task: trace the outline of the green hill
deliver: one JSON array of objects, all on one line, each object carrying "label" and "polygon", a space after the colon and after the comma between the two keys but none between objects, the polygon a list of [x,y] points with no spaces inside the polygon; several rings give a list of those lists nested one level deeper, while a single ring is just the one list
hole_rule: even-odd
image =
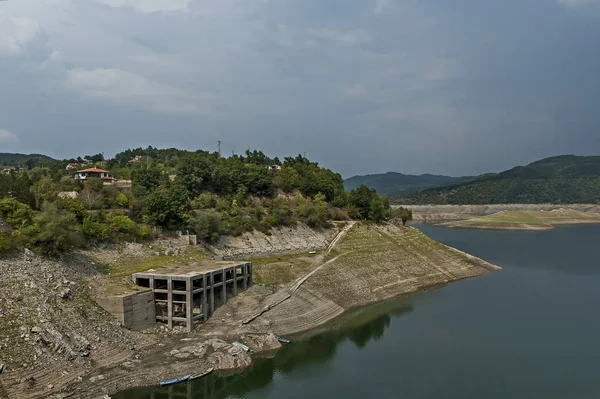
[{"label": "green hill", "polygon": [[421,192],[397,198],[396,202],[406,204],[488,204],[511,203],[600,203],[600,156],[582,156],[566,155],[544,159],[525,166],[519,166],[500,173],[481,176],[469,182],[443,187],[427,189]]},{"label": "green hill", "polygon": [[427,188],[443,186],[465,182],[473,179],[473,177],[452,177],[428,174],[420,175],[407,175],[395,172],[389,172],[384,174],[375,174],[363,176],[355,176],[345,180],[344,183],[346,190],[350,191],[364,184],[368,187],[375,190],[381,195],[392,197],[405,196],[421,191]]},{"label": "green hill", "polygon": [[0,166],[5,167],[26,167],[31,168],[37,166],[49,166],[56,161],[52,158],[41,154],[30,154],[8,153],[0,153]]}]

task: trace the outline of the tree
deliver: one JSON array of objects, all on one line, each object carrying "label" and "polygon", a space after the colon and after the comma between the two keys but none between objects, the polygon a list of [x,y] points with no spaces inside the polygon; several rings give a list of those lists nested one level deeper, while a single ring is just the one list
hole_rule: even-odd
[{"label": "tree", "polygon": [[148,169],[136,168],[132,173],[132,178],[133,190],[136,196],[142,196],[151,191],[153,191],[158,188],[161,183],[162,179],[160,170],[154,167]]},{"label": "tree", "polygon": [[177,182],[183,185],[189,192],[192,197],[196,197],[204,190],[209,188],[212,182],[211,181],[213,166],[206,155],[202,153],[188,154],[182,158],[177,169]]},{"label": "tree", "polygon": [[374,221],[378,223],[382,222],[385,218],[385,209],[382,200],[378,198],[374,198],[371,202],[369,208],[368,219]]},{"label": "tree", "polygon": [[188,227],[195,232],[195,234],[206,242],[213,243],[218,240],[222,232],[222,225],[219,213],[211,211],[199,211],[188,221]]},{"label": "tree", "polygon": [[47,202],[42,205],[42,210],[33,219],[33,224],[25,229],[23,236],[26,244],[38,249],[45,255],[57,256],[64,252],[68,252],[81,246],[83,242],[80,232],[77,230],[78,224],[76,220],[75,215],[65,210],[61,210],[53,203]]},{"label": "tree", "polygon": [[13,198],[5,198],[0,201],[0,218],[10,225],[13,228],[17,229],[25,227],[31,223],[33,213],[31,208],[27,205],[20,202]]},{"label": "tree", "polygon": [[56,198],[59,191],[58,185],[48,177],[43,177],[31,186],[31,191],[35,198],[36,206],[37,209],[41,209],[42,204],[47,201],[54,201]]},{"label": "tree", "polygon": [[400,219],[405,226],[408,221],[413,221],[413,217],[412,210],[403,207],[399,207],[392,210],[392,218]]},{"label": "tree", "polygon": [[180,228],[185,225],[189,215],[190,205],[186,188],[180,185],[175,185],[169,188],[160,188],[152,192],[143,199],[141,205],[142,214],[147,222],[172,229]]},{"label": "tree", "polygon": [[102,180],[98,179],[88,179],[85,183],[85,188],[81,192],[79,197],[85,207],[90,210],[102,207],[103,192],[102,194],[103,184]]},{"label": "tree", "polygon": [[369,212],[374,200],[379,200],[379,196],[377,194],[375,190],[370,189],[365,185],[361,185],[361,186],[351,191],[349,195],[349,203],[353,205],[357,209],[361,219],[369,219]]}]

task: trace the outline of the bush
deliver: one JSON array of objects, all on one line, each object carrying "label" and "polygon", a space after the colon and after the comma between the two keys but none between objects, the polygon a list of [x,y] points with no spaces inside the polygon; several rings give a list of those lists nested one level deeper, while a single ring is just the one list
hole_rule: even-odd
[{"label": "bush", "polygon": [[193,202],[193,208],[196,209],[211,209],[216,207],[217,203],[217,198],[215,195],[209,194],[200,194]]},{"label": "bush", "polygon": [[9,235],[4,233],[0,231],[0,255],[8,253],[11,250],[12,246],[12,240],[11,240]]},{"label": "bush", "polygon": [[222,233],[222,226],[220,214],[218,212],[203,211],[201,212],[197,212],[195,216],[191,217],[189,221],[189,228],[194,231],[196,235],[206,242],[213,243],[217,241]]},{"label": "bush", "polygon": [[132,235],[135,231],[136,225],[130,218],[124,215],[114,215],[109,217],[109,221],[111,229],[116,232],[123,233],[128,235]]},{"label": "bush", "polygon": [[103,223],[96,221],[94,221],[92,217],[86,217],[83,222],[82,231],[84,235],[90,238],[100,240],[102,241],[107,240],[110,236],[110,230],[109,226]]},{"label": "bush", "polygon": [[321,227],[325,227],[329,225],[329,212],[327,208],[327,203],[325,202],[325,198],[321,193],[315,196],[315,201],[310,201],[305,204],[298,205],[298,214],[301,220],[309,226],[314,228]]},{"label": "bush", "polygon": [[289,205],[286,199],[279,197],[272,200],[269,206],[269,215],[271,219],[272,226],[290,226],[295,224],[294,214],[291,210]]},{"label": "bush", "polygon": [[27,226],[31,223],[32,215],[32,209],[28,206],[12,198],[5,198],[0,201],[0,217],[13,228],[19,228]]},{"label": "bush", "polygon": [[47,202],[42,205],[42,210],[33,219],[33,225],[24,229],[22,237],[25,245],[30,246],[36,249],[44,255],[57,256],[64,252],[68,252],[80,247],[84,244],[80,233],[77,229],[78,225],[75,215],[65,210],[62,210],[52,203]]}]

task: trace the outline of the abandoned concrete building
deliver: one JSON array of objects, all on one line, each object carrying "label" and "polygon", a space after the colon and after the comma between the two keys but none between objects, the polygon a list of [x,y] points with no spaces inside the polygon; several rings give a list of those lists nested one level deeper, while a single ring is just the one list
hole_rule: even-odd
[{"label": "abandoned concrete building", "polygon": [[252,263],[247,263],[216,266],[206,266],[189,270],[178,268],[166,268],[137,273],[133,275],[134,280],[137,285],[153,290],[154,297],[156,320],[166,322],[170,329],[175,325],[185,325],[188,331],[192,331],[194,324],[199,321],[205,321],[214,313],[215,309],[225,303],[231,298],[252,285]]},{"label": "abandoned concrete building", "polygon": [[188,332],[192,331],[196,323],[205,321],[214,313],[215,309],[224,304],[232,297],[252,286],[252,263],[219,262],[211,265],[192,265],[180,267],[166,267],[133,274],[133,280],[142,290],[137,292],[116,296],[98,298],[97,303],[120,320],[122,325],[133,330],[141,330],[152,327],[157,321],[166,323],[170,329],[175,325],[185,326]]}]

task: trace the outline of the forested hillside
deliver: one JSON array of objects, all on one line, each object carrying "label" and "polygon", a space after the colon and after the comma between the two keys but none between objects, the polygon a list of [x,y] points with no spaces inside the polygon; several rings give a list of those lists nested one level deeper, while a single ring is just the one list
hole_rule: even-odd
[{"label": "forested hillside", "polygon": [[428,188],[448,185],[465,182],[474,179],[474,177],[453,177],[429,174],[417,175],[407,175],[395,172],[389,172],[384,174],[376,174],[361,176],[355,176],[345,180],[344,183],[347,190],[351,190],[356,188],[363,184],[372,189],[374,189],[381,195],[392,197],[405,196]]},{"label": "forested hillside", "polygon": [[406,204],[488,204],[511,203],[600,203],[600,156],[576,156],[568,155],[544,159],[525,166],[520,166],[497,174],[482,176],[470,182],[438,188],[428,189],[415,194],[395,199],[396,202]]},{"label": "forested hillside", "polygon": [[[151,239],[159,228],[165,231],[190,230],[206,241],[215,241],[222,235],[237,235],[256,229],[268,234],[272,228],[295,225],[299,221],[316,228],[328,226],[331,220],[358,219],[380,221],[394,216],[388,201],[381,199],[375,191],[362,186],[350,192],[345,192],[342,176],[303,157],[270,158],[261,151],[247,151],[242,155],[223,157],[217,153],[148,147],[125,151],[110,159],[104,159],[102,154],[54,162],[50,167],[20,168],[0,175],[0,253],[26,246],[47,254],[56,254],[95,243]],[[88,169],[94,167],[109,171],[111,178],[73,179],[76,169]]]}]

